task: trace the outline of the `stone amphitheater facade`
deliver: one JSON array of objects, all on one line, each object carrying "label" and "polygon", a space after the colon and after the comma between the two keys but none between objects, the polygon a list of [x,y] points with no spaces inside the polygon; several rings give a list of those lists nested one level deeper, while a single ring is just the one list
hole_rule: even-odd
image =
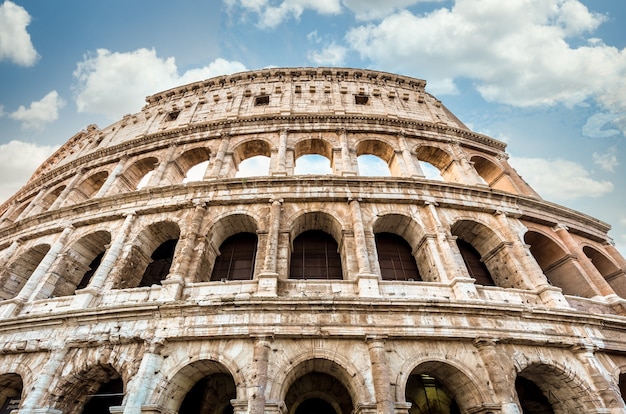
[{"label": "stone amphitheater facade", "polygon": [[[236,414],[383,413],[625,413],[621,387],[626,381],[626,262],[609,241],[607,223],[541,199],[508,163],[504,143],[470,130],[425,88],[423,80],[377,71],[333,68],[274,68],[223,76],[171,89],[148,97],[144,109],[102,129],[92,125],[75,135],[44,163],[0,211],[0,413],[187,413]],[[331,164],[329,174],[300,174],[295,162],[313,155],[325,157]],[[386,165],[388,175],[366,175],[359,157],[372,157]],[[270,160],[259,176],[239,176],[241,164],[254,159]],[[191,167],[200,165],[204,174],[195,180],[184,179]]]}]

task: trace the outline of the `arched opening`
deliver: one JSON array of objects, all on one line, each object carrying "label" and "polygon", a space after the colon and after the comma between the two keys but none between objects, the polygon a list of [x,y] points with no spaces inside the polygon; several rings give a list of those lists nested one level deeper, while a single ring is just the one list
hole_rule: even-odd
[{"label": "arched opening", "polygon": [[112,379],[100,385],[100,386],[94,394],[90,395],[82,411],[83,414],[110,414],[110,407],[119,406],[122,404],[124,393],[124,386],[123,381],[120,377],[115,379]]},{"label": "arched opening", "polygon": [[93,174],[84,180],[75,188],[70,192],[71,203],[76,203],[84,201],[89,199],[95,196],[105,182],[109,175],[108,171],[100,171],[100,172]]},{"label": "arched opening", "polygon": [[414,256],[413,257],[410,245],[401,237],[392,233],[383,232],[375,234],[375,240],[382,280],[411,281],[422,281]]},{"label": "arched opening", "polygon": [[55,188],[43,197],[41,199],[37,206],[34,206],[29,215],[32,215],[47,211],[55,202],[66,187],[64,184]]},{"label": "arched opening", "polygon": [[481,259],[481,257],[477,250],[469,243],[457,238],[456,243],[465,265],[470,276],[475,279],[477,284],[485,286],[495,286],[495,283],[489,271]]},{"label": "arched opening", "polygon": [[341,259],[338,249],[338,245],[334,238],[329,234],[320,230],[308,230],[299,234],[293,242],[293,246],[290,263],[290,279],[342,279],[342,270]]},{"label": "arched opening", "polygon": [[232,377],[228,374],[222,373],[214,373],[206,376],[198,380],[187,393],[178,411],[179,414],[232,414],[234,409],[229,401],[236,398],[236,387]]},{"label": "arched opening", "polygon": [[16,296],[24,286],[29,278],[43,259],[50,249],[50,245],[46,244],[41,244],[28,249],[25,253],[21,254],[18,258],[0,273],[0,300],[10,299]]},{"label": "arched opening", "polygon": [[453,158],[445,151],[439,148],[430,146],[420,146],[416,152],[420,166],[425,175],[425,178],[435,180],[457,181],[452,177],[448,177],[451,173],[449,168],[453,161]]},{"label": "arched opening", "polygon": [[138,287],[145,287],[160,284],[162,280],[164,280],[168,274],[172,264],[178,239],[168,239],[159,245],[153,252],[150,258],[151,260],[145,270]]},{"label": "arched opening", "polygon": [[428,374],[410,375],[406,388],[406,401],[411,403],[410,414],[460,414],[459,408],[451,393],[434,377]]},{"label": "arched opening", "polygon": [[239,145],[235,150],[233,156],[237,171],[234,177],[240,177],[263,176],[269,175],[269,170],[271,151],[270,145],[268,142],[261,140],[251,140]]},{"label": "arched opening", "polygon": [[252,280],[254,272],[254,267],[257,250],[257,238],[256,234],[244,232],[236,234],[227,238],[222,244],[219,249],[220,254],[216,260],[211,277],[211,281],[246,280]]},{"label": "arched opening", "polygon": [[332,163],[332,146],[328,143],[321,139],[310,139],[296,143],[294,150],[295,161],[294,174],[299,175],[333,174]]},{"label": "arched opening", "polygon": [[0,413],[9,413],[13,410],[17,410],[21,403],[23,387],[22,379],[20,375],[13,373],[8,373],[6,374],[0,375]]},{"label": "arched opening", "polygon": [[579,378],[575,376],[570,368],[540,363],[532,363],[520,371],[516,379],[515,386],[519,404],[525,414],[580,413],[594,412],[604,406],[598,394],[591,389],[590,385],[582,382]]},{"label": "arched opening", "polygon": [[425,161],[419,161],[419,163],[425,178],[430,180],[441,181],[445,181],[439,169],[429,162]]},{"label": "arched opening", "polygon": [[468,412],[479,412],[477,408],[488,402],[469,375],[449,363],[438,361],[427,361],[414,368],[407,379],[404,394],[406,401],[411,403],[410,414],[458,414]]},{"label": "arched opening", "polygon": [[173,261],[175,250],[180,234],[179,226],[172,222],[166,221],[152,224],[143,230],[133,242],[121,268],[118,270],[114,285],[116,289],[151,286],[160,283],[168,274]]},{"label": "arched opening", "polygon": [[239,163],[237,172],[234,177],[247,177],[264,176],[269,175],[270,159],[269,157],[262,155],[258,155],[246,159]]},{"label": "arched opening", "polygon": [[549,401],[538,386],[532,381],[523,377],[517,376],[515,383],[515,388],[522,411],[523,414],[554,414],[554,411]]},{"label": "arched opening", "polygon": [[452,235],[457,237],[457,247],[466,265],[469,274],[476,279],[478,284],[489,286],[494,285],[505,288],[528,289],[527,283],[518,268],[518,262],[511,252],[511,244],[504,241],[487,225],[471,220],[459,220],[451,228]]},{"label": "arched opening", "polygon": [[359,175],[364,176],[400,176],[401,172],[395,156],[395,152],[391,146],[385,142],[377,140],[361,140],[357,145],[356,151]]},{"label": "arched opening", "polygon": [[200,147],[198,148],[190,149],[179,156],[168,170],[167,170],[162,179],[164,185],[169,184],[174,184],[185,183],[195,181],[202,181],[205,175],[209,164],[210,152],[208,148]]},{"label": "arched opening", "polygon": [[584,254],[589,258],[594,266],[609,284],[617,294],[623,297],[626,297],[626,276],[623,270],[619,268],[616,264],[601,252],[589,246],[585,246],[583,249]]},{"label": "arched opening", "polygon": [[512,193],[518,193],[517,189],[508,175],[504,171],[504,170],[491,161],[481,156],[473,156],[470,161],[472,162],[477,173],[489,187]]},{"label": "arched opening", "polygon": [[550,283],[555,286],[561,288],[564,294],[586,297],[594,297],[595,293],[586,280],[570,255],[554,241],[548,237],[538,232],[532,231],[528,231],[524,236],[525,243],[530,246],[530,251]]},{"label": "arched opening", "polygon": [[354,401],[358,400],[353,384],[356,373],[347,372],[345,368],[328,359],[322,358],[314,358],[305,360],[290,368],[285,379],[281,381],[283,385],[282,392],[287,414],[303,413],[316,413],[315,409],[324,408],[323,413],[350,414],[356,409]]},{"label": "arched opening", "polygon": [[237,399],[237,391],[235,379],[224,365],[218,362],[209,360],[199,360],[186,365],[173,375],[166,385],[160,398],[163,408],[163,412],[183,414],[229,414],[234,412],[230,400]]},{"label": "arched opening", "polygon": [[110,407],[119,406],[123,403],[125,388],[123,379],[117,371],[109,364],[97,364],[81,372],[69,376],[62,386],[52,394],[56,396],[55,407],[60,412],[90,414],[101,414],[110,413]]},{"label": "arched opening", "polygon": [[[132,191],[140,189],[147,184],[146,176],[152,173],[154,169],[158,164],[158,159],[154,157],[147,157],[136,162],[126,169],[121,176],[119,181],[124,183],[127,191]],[[124,191],[121,189],[117,191]]]},{"label": "arched opening", "polygon": [[102,231],[98,231],[83,237],[71,245],[64,253],[63,258],[54,269],[52,274],[57,275],[57,279],[51,292],[44,288],[38,294],[37,298],[43,298],[51,296],[55,297],[72,295],[79,287],[83,288],[87,286],[100,263],[105,251],[111,240],[110,232]]},{"label": "arched opening", "polygon": [[357,157],[358,168],[359,170],[359,175],[364,176],[391,176],[391,173],[389,167],[385,161],[381,158],[375,155],[365,154]]},{"label": "arched opening", "polygon": [[621,397],[624,402],[626,402],[626,373],[620,373],[618,380],[619,389],[620,391]]}]

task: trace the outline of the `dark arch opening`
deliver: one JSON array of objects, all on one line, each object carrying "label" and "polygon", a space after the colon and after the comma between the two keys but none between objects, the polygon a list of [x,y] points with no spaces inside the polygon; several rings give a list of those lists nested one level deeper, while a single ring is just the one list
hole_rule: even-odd
[{"label": "dark arch opening", "polygon": [[532,381],[526,378],[518,376],[515,382],[515,387],[522,410],[523,414],[554,414],[554,411],[549,401],[538,386]]},{"label": "dark arch opening", "polygon": [[428,374],[415,374],[410,376],[407,383],[405,395],[406,401],[411,403],[410,414],[460,414],[460,410],[452,394],[435,377]]},{"label": "dark arch opening", "polygon": [[219,249],[220,253],[216,260],[211,277],[210,281],[231,280],[251,280],[253,276],[257,245],[257,237],[254,233],[239,233],[229,237],[222,244]]},{"label": "dark arch opening", "polygon": [[308,230],[297,236],[294,241],[290,264],[290,279],[342,279],[342,273],[341,258],[338,251],[338,245],[334,238],[326,232],[319,230]]},{"label": "dark arch opening", "polygon": [[100,252],[92,261],[89,265],[89,269],[85,273],[76,288],[76,290],[86,288],[97,269],[100,265],[103,257],[104,257],[105,251]]},{"label": "dark arch opening", "polygon": [[335,409],[326,401],[320,398],[311,398],[302,402],[296,409],[295,414],[337,414]]},{"label": "dark arch opening", "polygon": [[222,373],[216,373],[204,377],[197,381],[191,389],[186,395],[178,411],[179,414],[233,414],[233,408],[229,400],[236,399],[236,387],[233,379],[230,375]]},{"label": "dark arch opening", "polygon": [[495,283],[487,268],[481,259],[481,257],[477,250],[469,243],[459,238],[457,238],[456,242],[462,257],[470,276],[476,280],[476,283],[485,286],[495,286]]},{"label": "dark arch opening", "polygon": [[109,408],[115,406],[121,406],[123,399],[124,386],[122,378],[116,378],[102,384],[94,394],[90,396],[82,411],[83,414],[109,414],[110,412]]},{"label": "dark arch opening", "polygon": [[395,234],[383,232],[375,234],[375,239],[382,279],[387,280],[422,281],[414,256],[413,257],[410,245],[401,237]]},{"label": "dark arch opening", "polygon": [[146,287],[155,284],[160,284],[161,281],[165,279],[169,272],[173,259],[176,246],[178,239],[171,239],[164,242],[154,250],[151,256],[151,261],[147,267],[142,277],[139,287]]},{"label": "dark arch opening", "polygon": [[23,383],[20,375],[13,373],[0,375],[0,405],[0,413],[9,413],[13,410],[18,409],[21,402],[21,398],[23,387]]}]

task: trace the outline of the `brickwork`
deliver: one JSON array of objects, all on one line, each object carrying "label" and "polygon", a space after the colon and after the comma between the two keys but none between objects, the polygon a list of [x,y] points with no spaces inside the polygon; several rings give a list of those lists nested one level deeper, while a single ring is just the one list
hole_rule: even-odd
[{"label": "brickwork", "polygon": [[[19,405],[17,413],[79,413],[96,397],[115,413],[309,413],[320,407],[338,413],[426,413],[421,407],[432,397],[461,413],[523,413],[530,405],[557,413],[626,413],[620,390],[620,374],[626,373],[626,262],[610,244],[606,223],[541,199],[508,164],[504,143],[471,131],[424,88],[425,81],[377,71],[329,68],[275,68],[210,79],[149,96],[145,108],[103,129],[92,126],[74,136],[40,167],[27,184],[0,208],[0,404],[10,400]],[[292,257],[295,240],[323,231],[336,243],[341,277],[328,280],[316,273],[294,278],[289,269],[295,259],[323,270],[323,260]],[[382,259],[376,234],[396,234],[408,244],[420,277],[391,280],[381,278]],[[243,232],[257,237],[252,259],[240,260],[238,249],[225,252],[225,241]],[[296,174],[296,163],[304,156],[314,154],[328,158],[330,174]],[[358,159],[372,155],[389,168],[387,176],[369,176]],[[257,176],[239,176],[246,162],[256,156],[266,156],[268,167]],[[230,254],[234,271],[212,281],[216,261]],[[476,271],[488,272],[494,286],[477,283]],[[198,164],[205,168],[194,181],[184,178]],[[248,266],[250,278],[241,278],[238,266]],[[470,244],[474,257],[458,243]],[[306,247],[320,241],[305,239]]]}]

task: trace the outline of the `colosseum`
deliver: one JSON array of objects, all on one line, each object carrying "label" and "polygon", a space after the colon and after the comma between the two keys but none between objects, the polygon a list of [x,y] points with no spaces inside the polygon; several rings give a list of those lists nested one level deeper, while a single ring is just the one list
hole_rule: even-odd
[{"label": "colosseum", "polygon": [[471,131],[435,97],[425,91],[426,81],[379,71],[335,68],[272,68],[213,78],[151,95],[143,109],[101,130],[93,124],[69,139],[0,210],[0,413],[251,414],[467,414],[626,413],[626,262],[610,242],[607,223],[542,199],[510,166],[503,142]]}]

